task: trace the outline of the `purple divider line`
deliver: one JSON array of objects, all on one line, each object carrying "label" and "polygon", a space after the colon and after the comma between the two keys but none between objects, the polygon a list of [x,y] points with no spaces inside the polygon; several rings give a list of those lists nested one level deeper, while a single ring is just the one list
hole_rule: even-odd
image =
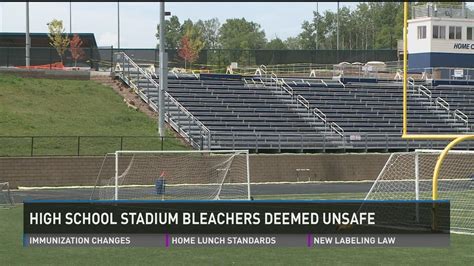
[{"label": "purple divider line", "polygon": [[165,247],[169,248],[170,246],[170,238],[169,234],[165,234]]},{"label": "purple divider line", "polygon": [[313,239],[312,234],[307,234],[307,247],[311,247],[313,246],[312,239],[312,237]]}]

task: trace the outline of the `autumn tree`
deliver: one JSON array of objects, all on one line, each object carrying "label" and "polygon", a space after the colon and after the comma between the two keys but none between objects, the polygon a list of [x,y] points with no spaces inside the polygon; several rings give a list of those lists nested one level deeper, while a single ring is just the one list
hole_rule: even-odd
[{"label": "autumn tree", "polygon": [[69,44],[70,41],[68,37],[65,33],[65,31],[62,20],[58,20],[54,19],[49,23],[47,23],[49,34],[48,32],[48,36],[50,40],[50,45],[54,47],[56,50],[61,60],[61,63],[63,63],[63,57],[65,52],[68,48]]},{"label": "autumn tree", "polygon": [[178,55],[185,60],[185,68],[187,67],[187,63],[191,64],[195,62],[199,57],[200,52],[205,46],[204,39],[203,41],[201,28],[196,26],[191,20],[187,20],[183,22],[182,29],[184,33],[181,39],[179,47]]},{"label": "autumn tree", "polygon": [[185,60],[185,70],[187,66],[187,62],[192,63],[196,61],[198,57],[198,53],[193,47],[191,44],[189,37],[186,35],[184,35],[181,40],[179,49],[178,54],[181,58]]},{"label": "autumn tree", "polygon": [[74,34],[74,35],[70,42],[70,50],[72,57],[74,61],[74,65],[76,68],[77,64],[77,61],[84,58],[85,57],[85,53],[83,49],[82,48],[83,41],[80,38],[78,34]]}]

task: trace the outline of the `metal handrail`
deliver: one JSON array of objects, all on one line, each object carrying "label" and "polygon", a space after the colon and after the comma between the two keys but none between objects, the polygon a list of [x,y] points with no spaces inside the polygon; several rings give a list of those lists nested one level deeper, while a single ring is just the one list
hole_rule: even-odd
[{"label": "metal handrail", "polygon": [[[284,79],[285,78],[278,79],[278,77],[272,71],[272,80],[274,77],[277,81],[280,80],[281,88],[283,89],[293,97],[294,97],[294,92],[293,88],[289,85],[287,83]],[[327,117],[320,109],[314,107],[313,111],[313,115],[317,116],[318,118],[322,120],[326,127],[328,126],[328,122]],[[329,123],[329,128],[331,128],[334,132],[343,137],[344,131],[337,123],[333,122],[332,121],[330,125]],[[305,107],[310,111],[310,104],[308,100],[301,95],[297,94],[296,101],[303,105]],[[304,81],[304,79],[301,80]]]},{"label": "metal handrail", "polygon": [[[440,108],[444,109],[447,113],[449,115],[451,114],[450,109],[450,105],[447,101],[440,97],[437,97],[434,101],[436,108]],[[418,85],[420,86],[417,86],[417,91],[427,97],[430,101],[430,103],[433,103],[432,97],[432,91],[430,90],[426,87],[422,85]],[[456,120],[460,120],[463,122],[467,125],[468,123],[468,116],[461,111],[457,109],[456,109],[452,114]],[[414,79],[410,77],[408,79],[409,84],[410,84],[414,86]]]},{"label": "metal handrail", "polygon": [[262,64],[263,65],[261,65],[255,70],[255,74],[254,75],[260,74],[258,75],[262,76],[263,73],[266,77],[267,73],[267,68],[266,66]]},{"label": "metal handrail", "polygon": [[448,107],[450,107],[449,103],[445,101],[445,100],[440,97],[437,97],[435,101],[436,104],[442,108],[449,112],[450,108]]},{"label": "metal handrail", "polygon": [[199,77],[195,72],[195,70],[192,70],[192,73],[196,79],[199,79]]},{"label": "metal handrail", "polygon": [[333,122],[332,121],[330,125],[333,130],[342,137],[344,137],[344,131],[337,123]]},{"label": "metal handrail", "polygon": [[[349,148],[355,148],[354,152],[366,152],[370,150],[378,151],[383,150],[387,151],[394,150],[400,151],[400,149],[406,150],[424,147],[428,144],[433,148],[443,148],[446,144],[442,141],[433,141],[428,143],[420,141],[402,140],[399,133],[368,133],[346,132],[342,140],[335,140],[320,132],[314,133],[287,133],[265,132],[215,132],[216,139],[217,143],[224,138],[223,142],[230,139],[232,140],[241,138],[249,140],[247,148],[259,150],[259,143],[265,143],[274,142],[270,149],[276,149],[281,148],[294,150],[302,145],[307,149],[329,150],[334,149],[339,150]],[[11,144],[19,146],[14,152],[15,156],[68,156],[99,155],[96,150],[90,150],[90,142],[81,140],[84,138],[104,138],[116,139],[119,149],[129,145],[127,139],[144,138],[155,138],[161,141],[161,150],[165,149],[166,141],[172,139],[180,139],[180,137],[139,136],[85,136],[0,136],[0,142],[12,141],[8,138],[19,139]],[[69,145],[56,147],[46,147],[42,145],[37,146],[36,139],[40,139],[49,138],[54,141],[58,138],[68,138],[77,148],[71,150]],[[0,157],[11,156],[9,149],[1,149],[5,146],[0,146]],[[465,147],[471,151],[473,147]],[[57,143],[52,141],[49,143]],[[234,146],[234,149],[239,148]],[[109,149],[109,147],[103,147]]]},{"label": "metal handrail", "polygon": [[288,93],[292,96],[290,97],[294,97],[294,92],[292,87],[288,85],[284,79],[283,78],[280,80],[281,88],[283,89]]},{"label": "metal handrail", "polygon": [[[316,108],[314,109],[313,110],[313,114],[322,120],[326,126],[328,125],[327,116],[320,110]],[[329,128],[331,128],[334,132],[343,137],[344,131],[337,123],[333,122],[332,121],[330,125],[329,123]],[[294,97],[294,91],[291,86],[290,87],[282,77],[280,80],[282,85],[281,88],[285,90],[293,97]],[[297,102],[298,102],[304,106],[309,110],[310,110],[310,104],[308,100],[301,95],[298,94],[296,98]],[[275,76],[276,78],[276,73]]]},{"label": "metal handrail", "polygon": [[[201,137],[208,137],[208,145],[210,149],[211,141],[210,137],[211,131],[200,121],[180,103],[166,91],[164,92],[165,99],[167,99],[173,104],[182,112],[194,122],[201,130],[205,134],[201,134]],[[116,54],[123,56],[124,59],[146,78],[148,82],[152,84],[157,90],[160,90],[159,85],[151,76],[150,74],[145,71],[140,67],[127,55],[123,52],[117,52]],[[137,85],[132,83],[134,88],[135,92],[156,111],[158,111],[158,107],[156,104],[149,100],[148,96],[142,92],[142,91]],[[187,133],[173,120],[169,114],[167,114],[168,122],[174,124],[176,130],[181,133],[184,134],[187,139],[191,139],[189,134]],[[197,142],[196,145],[200,146]],[[125,71],[125,68],[122,69]],[[129,81],[131,80],[127,78]]]},{"label": "metal handrail", "polygon": [[[177,107],[188,116],[194,120],[198,125],[198,126],[202,127],[205,131],[210,132],[210,130],[200,121],[195,117],[180,103],[172,96],[167,92],[165,90],[164,94],[166,98],[170,99],[172,103],[176,105],[176,107]],[[153,79],[149,80],[152,82],[155,87],[159,88],[159,84],[154,80]]]},{"label": "metal handrail", "polygon": [[301,103],[305,108],[306,106],[306,109],[310,110],[309,105],[308,99],[307,101],[303,96],[299,95],[297,97],[296,95],[296,100]]},{"label": "metal handrail", "polygon": [[313,109],[313,113],[317,116],[326,124],[327,122],[327,117],[321,110],[316,107]]},{"label": "metal handrail", "polygon": [[[0,140],[1,144],[5,140],[15,139],[13,145],[17,144],[19,147],[15,151],[16,156],[20,155],[16,152],[20,151],[21,156],[78,156],[101,155],[103,154],[103,148],[111,152],[117,149],[123,150],[125,146],[130,147],[129,145],[133,143],[127,142],[130,140],[144,140],[151,139],[161,141],[159,150],[164,150],[164,145],[166,141],[173,140],[179,141],[182,138],[177,136],[139,135],[71,135],[67,136],[59,135],[55,136],[49,135],[18,135],[16,136],[0,136]],[[90,140],[106,139],[112,141],[116,144],[115,148],[107,144],[109,142],[90,142]],[[8,156],[8,149],[0,145],[0,157]],[[49,143],[54,146],[42,145],[38,145],[38,140],[41,140],[42,144],[46,139],[46,143]],[[91,147],[102,147],[100,149],[95,149],[91,150]],[[25,147],[25,143],[29,143],[29,148]],[[62,143],[62,145],[54,145],[57,143]],[[52,153],[44,153],[49,150]],[[64,140],[59,142],[58,140]],[[90,145],[94,143],[94,146]]]},{"label": "metal handrail", "polygon": [[403,79],[403,71],[401,70],[397,70],[397,71],[394,78],[395,81],[398,81]]},{"label": "metal handrail", "polygon": [[[208,143],[209,149],[211,144],[210,141],[210,130],[206,127],[198,120],[188,112],[186,112],[187,110],[178,102],[177,106],[181,112],[182,112],[195,123],[201,128],[201,131],[203,129],[205,134],[201,134],[201,138],[204,139],[207,134],[208,139]],[[179,122],[174,121],[172,117],[168,114],[170,113],[165,113],[165,118],[172,127],[186,139],[191,140],[197,145],[200,146],[192,137],[189,131],[189,133],[185,131],[180,127]],[[170,101],[176,105],[176,101],[171,95],[167,94],[165,94],[165,99]],[[157,109],[157,105],[152,102],[153,107],[156,111]],[[182,108],[179,107],[181,106]]]},{"label": "metal handrail", "polygon": [[[431,90],[430,90],[424,86],[423,85],[419,85],[418,88],[418,92],[425,95],[426,96],[430,99],[432,98],[432,94]],[[439,96],[438,98],[440,98]]]},{"label": "metal handrail", "polygon": [[453,113],[455,117],[455,118],[459,118],[461,120],[466,124],[470,123],[469,122],[469,118],[466,114],[461,111],[457,109],[453,112]]},{"label": "metal handrail", "polygon": [[345,84],[342,82],[341,77],[340,77],[336,80],[344,87],[342,88],[346,88]]},{"label": "metal handrail", "polygon": [[[275,86],[278,86],[279,85],[279,81],[277,75],[273,72],[271,72],[270,78],[272,82],[275,82]],[[263,84],[265,85],[264,82]]]},{"label": "metal handrail", "polygon": [[309,101],[304,98],[303,96],[299,95],[297,95],[297,101],[298,101],[309,110],[310,108]]}]

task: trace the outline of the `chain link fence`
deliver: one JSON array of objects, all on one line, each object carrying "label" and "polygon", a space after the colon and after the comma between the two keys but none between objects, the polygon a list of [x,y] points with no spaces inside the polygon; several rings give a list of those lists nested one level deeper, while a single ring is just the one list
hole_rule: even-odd
[{"label": "chain link fence", "polygon": [[[263,65],[284,65],[301,63],[316,64],[335,64],[342,62],[395,61],[397,60],[397,50],[239,50],[219,49],[201,50],[197,60],[190,67],[196,69],[213,72],[225,72],[226,68],[232,62],[237,62],[239,67],[243,67]],[[88,67],[98,70],[105,70],[110,69],[113,59],[113,54],[119,50],[109,47],[100,47],[98,48],[82,48],[84,52],[84,57],[76,61],[72,57],[70,51],[66,51],[63,57],[63,65],[67,67]],[[50,47],[41,48],[37,47],[33,47],[30,51],[31,57],[31,66],[34,66],[47,69],[54,69],[57,63],[62,61],[54,48]],[[25,47],[0,47],[0,67],[25,67]],[[142,64],[159,65],[159,49],[119,49],[124,52],[136,62]],[[180,68],[185,68],[185,62],[179,55],[177,50],[167,50],[170,69],[175,67]]]}]

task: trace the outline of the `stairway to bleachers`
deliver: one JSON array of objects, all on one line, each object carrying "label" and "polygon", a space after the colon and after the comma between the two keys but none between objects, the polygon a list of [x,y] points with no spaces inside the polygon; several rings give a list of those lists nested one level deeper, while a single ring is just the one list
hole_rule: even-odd
[{"label": "stairway to bleachers", "polygon": [[[331,147],[336,148],[341,144],[341,137],[327,130],[321,121],[314,121],[311,115],[307,112],[298,108],[297,104],[291,102],[290,96],[278,91],[259,86],[253,87],[247,86],[241,81],[208,80],[192,79],[183,79],[169,78],[168,83],[168,92],[205,125],[212,131],[213,148],[223,148],[261,150],[276,150],[280,151],[289,150],[317,150],[324,146],[321,142],[326,142],[327,148]],[[149,91],[150,100],[156,101],[157,91]],[[173,115],[174,110],[167,110]]]},{"label": "stairway to bleachers", "polygon": [[[292,88],[295,94],[301,95],[310,102],[311,106],[316,106],[325,113],[327,117],[342,127],[349,138],[355,140],[350,143],[357,148],[357,139],[365,142],[368,138],[372,147],[385,147],[388,139],[392,148],[403,148],[407,146],[406,141],[401,141],[400,137],[402,129],[402,84],[393,82],[387,83],[355,83],[347,84],[329,83],[314,79],[286,79],[286,82],[292,84]],[[410,88],[408,102],[409,132],[416,133],[430,133],[435,134],[472,132],[472,128],[459,120],[453,118],[453,114],[436,105],[422,94],[418,93],[414,88]],[[466,91],[446,90],[446,88],[434,88],[432,98],[441,97],[451,103],[451,109],[465,110],[468,116],[472,116],[474,93],[471,89],[468,93],[469,88],[465,88]]]},{"label": "stairway to bleachers", "polygon": [[462,111],[466,115],[469,121],[469,127],[470,132],[474,132],[474,127],[472,124],[473,120],[470,120],[474,117],[474,86],[450,85],[439,85],[430,89],[435,97],[441,97],[447,101],[452,109],[457,109]]}]

